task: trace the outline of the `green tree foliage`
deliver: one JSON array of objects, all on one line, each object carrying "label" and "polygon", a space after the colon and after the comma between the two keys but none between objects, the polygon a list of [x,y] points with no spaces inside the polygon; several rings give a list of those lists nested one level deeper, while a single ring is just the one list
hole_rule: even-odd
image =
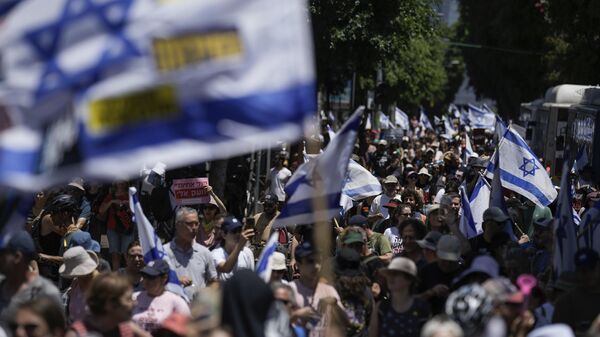
[{"label": "green tree foliage", "polygon": [[[444,69],[444,54],[445,48],[440,42],[441,31],[434,8],[435,0],[311,0],[310,5],[316,53],[318,87],[327,94],[339,92],[347,80],[351,78],[353,71],[358,76],[358,89],[364,91],[375,87],[375,75],[379,66],[383,67],[385,81],[387,85],[386,100],[394,100],[412,105],[443,99],[447,78]],[[361,94],[358,99],[365,99]]]},{"label": "green tree foliage", "polygon": [[550,27],[550,31],[545,41],[549,51],[544,58],[547,69],[546,79],[553,84],[565,83],[588,84],[598,84],[600,77],[600,0],[539,0],[537,7],[545,17]]},{"label": "green tree foliage", "polygon": [[545,69],[542,63],[545,37],[548,31],[548,24],[540,13],[534,2],[526,0],[461,0],[460,5],[460,19],[458,29],[459,39],[464,43],[483,46],[479,48],[462,48],[470,83],[479,96],[484,96],[496,100],[500,114],[509,117],[516,117],[521,102],[529,101],[542,95],[548,84],[545,80]]}]

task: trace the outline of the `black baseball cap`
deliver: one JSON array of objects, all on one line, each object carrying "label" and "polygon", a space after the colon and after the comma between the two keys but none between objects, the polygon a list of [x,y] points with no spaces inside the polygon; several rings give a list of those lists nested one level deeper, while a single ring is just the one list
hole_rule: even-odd
[{"label": "black baseball cap", "polygon": [[141,271],[142,275],[155,276],[159,276],[164,275],[169,273],[170,269],[169,265],[166,261],[161,259],[157,259],[157,260],[150,261]]},{"label": "black baseball cap", "polygon": [[239,228],[241,228],[243,225],[238,219],[232,216],[227,216],[229,217],[225,217],[221,226],[222,230],[226,232],[232,232]]},{"label": "black baseball cap", "polygon": [[296,247],[295,252],[295,257],[297,258],[301,258],[306,257],[312,255],[316,253],[316,249],[310,241],[303,241],[300,245]]}]

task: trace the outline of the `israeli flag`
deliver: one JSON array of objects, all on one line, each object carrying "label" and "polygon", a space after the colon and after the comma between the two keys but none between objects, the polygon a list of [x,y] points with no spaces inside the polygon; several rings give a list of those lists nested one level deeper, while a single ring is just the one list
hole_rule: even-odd
[{"label": "israeli flag", "polygon": [[568,271],[575,271],[574,260],[575,253],[577,250],[577,228],[573,220],[573,211],[571,203],[572,198],[571,189],[568,177],[570,171],[568,165],[567,161],[564,162],[561,180],[560,192],[557,203],[554,230],[554,244],[553,263],[555,275],[558,276],[563,272]]},{"label": "israeli flag", "polygon": [[419,118],[420,124],[426,129],[434,130],[432,129],[434,129],[428,117],[423,109],[421,109],[420,114],[420,120]]},{"label": "israeli flag", "polygon": [[475,226],[478,235],[483,232],[482,223],[483,225],[483,213],[489,206],[491,191],[490,187],[484,177],[479,176],[478,180],[475,186],[469,199],[469,203],[472,211],[471,212]]},{"label": "israeli flag", "polygon": [[[130,207],[134,215],[134,220],[137,226],[138,235],[144,256],[145,263],[155,260],[162,259],[169,262],[168,256],[164,249],[160,240],[144,213],[140,203],[136,188],[130,186],[129,193],[129,199]],[[174,270],[170,270],[168,282],[166,286],[167,290],[180,296],[189,302],[189,299],[186,295],[182,287]]]},{"label": "israeli flag", "polygon": [[461,125],[465,126],[469,126],[470,125],[469,112],[466,110],[461,109],[460,114],[459,120]]},{"label": "israeli flag", "polygon": [[396,107],[395,110],[395,122],[401,129],[405,130],[409,130],[410,126],[409,119],[408,115],[400,109]]},{"label": "israeli flag", "polygon": [[[355,113],[349,118],[337,134],[334,140],[330,142],[325,150],[315,158],[301,165],[292,176],[286,185],[285,190],[288,197],[286,203],[277,219],[274,227],[278,227],[296,224],[307,224],[319,221],[326,221],[340,213],[340,196],[344,185],[350,158],[352,153],[364,107],[359,107]],[[324,204],[315,210],[314,205],[317,200],[323,200]]]},{"label": "israeli flag", "polygon": [[461,117],[461,113],[457,106],[453,104],[450,104],[448,107],[448,113],[454,118],[459,118]]},{"label": "israeli flag", "polygon": [[468,111],[469,125],[473,128],[478,128],[493,129],[496,121],[495,114],[487,109],[482,109],[475,106],[469,103],[468,107]]},{"label": "israeli flag", "polygon": [[465,133],[465,139],[464,158],[465,163],[471,157],[478,157],[479,155],[473,150],[469,135],[467,134],[469,133]]},{"label": "israeli flag", "polygon": [[[547,206],[557,197],[557,193],[551,180],[543,166],[521,136],[509,127],[502,138],[496,151],[498,156],[494,155],[493,159],[498,157],[500,161],[499,169],[502,186],[524,196],[541,207]],[[495,165],[494,160],[490,160],[487,170],[486,176],[491,179],[494,175]]]},{"label": "israeli flag", "polygon": [[352,201],[358,201],[371,196],[376,196],[382,193],[382,186],[378,179],[365,168],[361,165],[351,159],[349,163],[345,181],[342,191],[342,198],[339,205],[343,207],[344,212],[351,208],[353,204]]},{"label": "israeli flag", "polygon": [[500,116],[496,115],[495,116],[496,120],[495,125],[495,135],[497,142],[501,139],[506,132],[507,128],[507,126]]},{"label": "israeli flag", "polygon": [[[295,141],[303,136],[305,120],[316,112],[314,54],[307,7],[305,0],[252,0],[158,1],[142,0],[112,1],[33,0],[22,2],[8,14],[0,29],[0,51],[4,72],[3,90],[13,97],[20,116],[19,126],[31,129],[36,138],[23,145],[0,140],[0,183],[36,190],[76,175],[96,179],[112,179],[118,175],[136,175],[144,163],[159,161],[174,167],[233,156],[269,147],[279,142]],[[24,158],[23,164],[16,165],[11,158]]]},{"label": "israeli flag", "polygon": [[264,280],[267,284],[270,280],[272,269],[272,258],[273,254],[276,250],[278,242],[278,232],[274,232],[270,237],[263,249],[256,265],[256,271],[260,278]]},{"label": "israeli flag", "polygon": [[581,235],[579,238],[579,246],[582,247],[592,248],[596,250],[596,251],[600,251],[600,230],[598,227],[600,223],[600,200],[595,202],[592,208],[586,210],[581,219],[579,228],[580,228]]},{"label": "israeli flag", "polygon": [[469,239],[483,233],[482,223],[483,225],[483,214],[486,209],[489,208],[490,192],[490,187],[482,176],[480,176],[474,188],[470,197],[467,194],[466,188],[464,184],[460,187],[461,198],[462,216],[459,223],[459,228],[465,237]]},{"label": "israeli flag", "polygon": [[379,118],[380,123],[380,127],[381,129],[385,129],[394,128],[394,126],[390,121],[388,116],[382,112],[379,112],[380,120]]},{"label": "israeli flag", "polygon": [[454,127],[453,121],[451,119],[448,115],[444,115],[443,118],[445,130],[445,133],[450,136],[452,136],[456,134],[457,132],[455,128]]}]

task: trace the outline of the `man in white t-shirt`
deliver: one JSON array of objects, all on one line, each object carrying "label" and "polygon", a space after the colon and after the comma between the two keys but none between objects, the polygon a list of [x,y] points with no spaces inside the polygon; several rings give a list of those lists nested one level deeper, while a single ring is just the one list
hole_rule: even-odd
[{"label": "man in white t-shirt", "polygon": [[286,197],[284,190],[285,185],[289,179],[292,175],[291,171],[283,165],[285,160],[280,154],[275,157],[275,163],[274,167],[270,170],[269,177],[269,183],[266,185],[269,186],[269,192],[275,194],[277,197],[279,202],[281,203],[285,201]]},{"label": "man in white t-shirt", "polygon": [[244,229],[241,222],[232,216],[224,218],[221,228],[224,234],[224,239],[222,245],[211,252],[213,257],[218,274],[219,280],[224,281],[232,277],[237,270],[244,269],[254,270],[254,254],[246,245],[249,239],[254,236],[254,231],[252,228],[248,229]]},{"label": "man in white t-shirt", "polygon": [[389,218],[389,214],[388,209],[383,206],[388,204],[390,200],[395,198],[400,200],[400,197],[397,193],[398,184],[398,180],[394,175],[389,175],[383,180],[382,185],[384,193],[376,197],[371,204],[368,217],[369,221],[373,223],[373,227],[378,225],[385,220]]}]

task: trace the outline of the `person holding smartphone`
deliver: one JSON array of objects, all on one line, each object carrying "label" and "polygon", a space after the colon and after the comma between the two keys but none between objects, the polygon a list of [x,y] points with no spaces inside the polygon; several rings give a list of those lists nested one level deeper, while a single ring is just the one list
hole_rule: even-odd
[{"label": "person holding smartphone", "polygon": [[246,243],[254,236],[254,229],[244,227],[241,222],[234,217],[230,216],[223,219],[221,227],[223,234],[223,239],[221,246],[211,251],[212,256],[214,260],[219,280],[224,281],[232,277],[237,270],[244,269],[254,270],[254,255],[250,248],[246,247]]}]

